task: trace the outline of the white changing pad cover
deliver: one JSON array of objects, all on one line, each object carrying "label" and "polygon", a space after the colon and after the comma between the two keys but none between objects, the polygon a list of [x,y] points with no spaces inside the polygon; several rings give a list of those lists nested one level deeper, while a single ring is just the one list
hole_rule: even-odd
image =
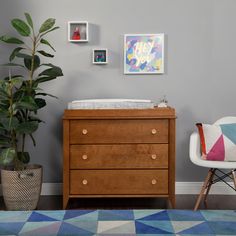
[{"label": "white changing pad cover", "polygon": [[69,103],[68,104],[68,109],[143,109],[154,108],[154,104],[151,100],[137,99],[88,99],[84,100],[76,100]]}]

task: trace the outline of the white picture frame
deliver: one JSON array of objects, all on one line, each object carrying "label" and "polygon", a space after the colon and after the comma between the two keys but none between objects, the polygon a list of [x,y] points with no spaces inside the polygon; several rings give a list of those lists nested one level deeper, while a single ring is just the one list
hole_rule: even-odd
[{"label": "white picture frame", "polygon": [[92,63],[95,64],[101,65],[108,64],[108,49],[106,48],[95,48],[94,50],[93,48],[92,59]]},{"label": "white picture frame", "polygon": [[68,41],[71,42],[79,43],[82,42],[88,42],[89,40],[89,32],[88,28],[89,26],[88,21],[68,21]]},{"label": "white picture frame", "polygon": [[165,37],[163,32],[158,34],[125,34],[124,37],[124,74],[164,74],[164,39]]}]

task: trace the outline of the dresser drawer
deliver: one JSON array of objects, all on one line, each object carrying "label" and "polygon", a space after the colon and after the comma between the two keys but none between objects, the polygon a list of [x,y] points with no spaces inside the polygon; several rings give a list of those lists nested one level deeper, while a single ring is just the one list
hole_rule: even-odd
[{"label": "dresser drawer", "polygon": [[168,170],[70,170],[70,194],[83,195],[89,194],[96,195],[100,195],[125,194],[129,195],[136,194],[168,194]]},{"label": "dresser drawer", "polygon": [[142,169],[145,168],[168,168],[168,144],[122,144],[118,145],[71,145],[70,150],[70,169],[115,169],[138,168]]},{"label": "dresser drawer", "polygon": [[168,143],[168,119],[151,120],[153,119],[139,119],[141,120],[135,119],[137,120],[70,120],[70,144],[81,144],[118,143]]}]

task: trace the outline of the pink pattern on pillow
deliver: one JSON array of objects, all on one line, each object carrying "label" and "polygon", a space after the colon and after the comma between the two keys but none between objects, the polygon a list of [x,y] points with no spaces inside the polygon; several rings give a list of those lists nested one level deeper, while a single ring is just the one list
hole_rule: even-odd
[{"label": "pink pattern on pillow", "polygon": [[209,160],[219,161],[223,161],[225,160],[225,156],[224,139],[222,134],[219,138],[208,153],[207,152],[206,159]]}]

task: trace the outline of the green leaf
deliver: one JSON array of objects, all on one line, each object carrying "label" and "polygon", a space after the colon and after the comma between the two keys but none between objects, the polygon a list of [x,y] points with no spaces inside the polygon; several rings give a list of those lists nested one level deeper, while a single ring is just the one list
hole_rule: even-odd
[{"label": "green leaf", "polygon": [[47,66],[52,68],[56,67],[58,66],[56,66],[51,63],[44,63],[40,65],[43,66]]},{"label": "green leaf", "polygon": [[9,99],[1,99],[0,102],[0,104],[9,105]]},{"label": "green leaf", "polygon": [[32,134],[29,134],[29,136],[30,136],[34,146],[36,146],[36,142]]},{"label": "green leaf", "polygon": [[58,77],[46,76],[44,77],[40,77],[35,80],[35,84],[41,83],[52,80],[57,78]]},{"label": "green leaf", "polygon": [[51,94],[45,93],[37,93],[36,96],[49,96],[55,98],[59,98]]},{"label": "green leaf", "polygon": [[18,78],[13,78],[11,79],[11,83],[15,86],[21,87],[20,86],[22,85],[23,81],[24,80],[20,77],[16,77]]},{"label": "green leaf", "polygon": [[9,146],[10,141],[4,140],[1,138],[0,141],[0,147],[5,147]]},{"label": "green leaf", "polygon": [[[9,115],[8,111],[1,108],[0,109],[0,120],[1,118],[5,118]],[[0,121],[1,123],[1,119]]]},{"label": "green leaf", "polygon": [[61,28],[57,26],[58,27],[55,27],[48,31],[40,35],[42,36],[39,37],[42,37],[50,32],[51,32],[55,30]]},{"label": "green leaf", "polygon": [[26,109],[30,110],[35,111],[39,108],[38,107],[34,99],[30,96],[24,96],[17,104],[16,102],[16,107],[22,109]]},{"label": "green leaf", "polygon": [[39,109],[45,106],[46,106],[46,101],[44,99],[40,98],[35,98],[35,101],[36,103],[39,108]]},{"label": "green leaf", "polygon": [[[40,60],[39,56],[35,55],[34,58],[34,69],[32,70],[36,70],[40,65]],[[31,70],[31,66],[32,60],[30,59],[25,58],[24,61],[25,67],[30,71]]]},{"label": "green leaf", "polygon": [[16,152],[14,148],[7,148],[3,150],[0,155],[0,164],[4,165],[8,165],[9,164],[13,161],[16,154]]},{"label": "green leaf", "polygon": [[35,116],[32,116],[32,115],[28,117],[29,119],[29,121],[37,121],[39,123],[44,122],[42,123],[46,123],[44,121]]},{"label": "green leaf", "polygon": [[5,63],[7,64],[2,64],[2,66],[15,66],[18,67],[16,66],[24,68],[24,66],[19,64],[13,63]]},{"label": "green leaf", "polygon": [[17,156],[20,161],[25,164],[29,163],[30,159],[30,156],[28,152],[17,152]]},{"label": "green leaf", "polygon": [[49,69],[47,69],[40,73],[39,76],[46,75],[46,76],[55,77],[63,76],[63,74],[61,68],[59,67],[53,66],[55,67],[53,67]]},{"label": "green leaf", "polygon": [[46,40],[42,38],[40,41],[40,43],[47,45],[54,51],[56,51],[52,45]]},{"label": "green leaf", "polygon": [[22,134],[30,134],[34,132],[38,129],[38,122],[36,121],[29,121],[27,122],[26,122],[19,124],[16,130],[18,132]]},{"label": "green leaf", "polygon": [[9,58],[10,61],[12,61],[16,56],[19,52],[21,50],[25,48],[19,47],[18,47],[14,49]]},{"label": "green leaf", "polygon": [[31,60],[32,56],[24,53],[18,53],[17,52],[16,57],[20,58],[29,59]]},{"label": "green leaf", "polygon": [[19,122],[18,121],[16,117],[10,117],[4,118],[5,117],[1,118],[0,117],[0,122],[7,131],[12,131],[10,130],[16,129],[16,126],[17,128]]},{"label": "green leaf", "polygon": [[9,146],[11,143],[11,138],[7,136],[3,135],[0,135],[0,148],[5,147],[9,147]]},{"label": "green leaf", "polygon": [[33,22],[31,17],[29,13],[25,13],[25,15],[27,22],[31,27],[33,30]]},{"label": "green leaf", "polygon": [[19,39],[14,37],[10,37],[6,35],[0,37],[0,41],[2,41],[6,43],[15,44],[24,44],[24,42]]},{"label": "green leaf", "polygon": [[25,92],[20,89],[21,90],[16,91],[13,96],[14,101],[18,101],[24,96]]},{"label": "green leaf", "polygon": [[17,78],[22,78],[23,80],[23,76],[21,75],[11,75],[10,77],[8,76],[4,78],[5,81],[9,81],[10,79]]},{"label": "green leaf", "polygon": [[19,34],[26,37],[30,35],[31,31],[29,27],[23,20],[19,19],[13,19],[11,22],[12,26],[16,29]]},{"label": "green leaf", "polygon": [[46,20],[41,26],[39,30],[39,33],[42,33],[46,31],[51,29],[54,25],[55,23],[55,19],[51,18],[50,18]]},{"label": "green leaf", "polygon": [[52,57],[50,58],[54,57],[54,55],[44,52],[46,51],[40,50],[38,51],[37,52],[46,57]]},{"label": "green leaf", "polygon": [[8,93],[4,90],[0,88],[0,98],[4,100],[4,99],[8,99]]}]

